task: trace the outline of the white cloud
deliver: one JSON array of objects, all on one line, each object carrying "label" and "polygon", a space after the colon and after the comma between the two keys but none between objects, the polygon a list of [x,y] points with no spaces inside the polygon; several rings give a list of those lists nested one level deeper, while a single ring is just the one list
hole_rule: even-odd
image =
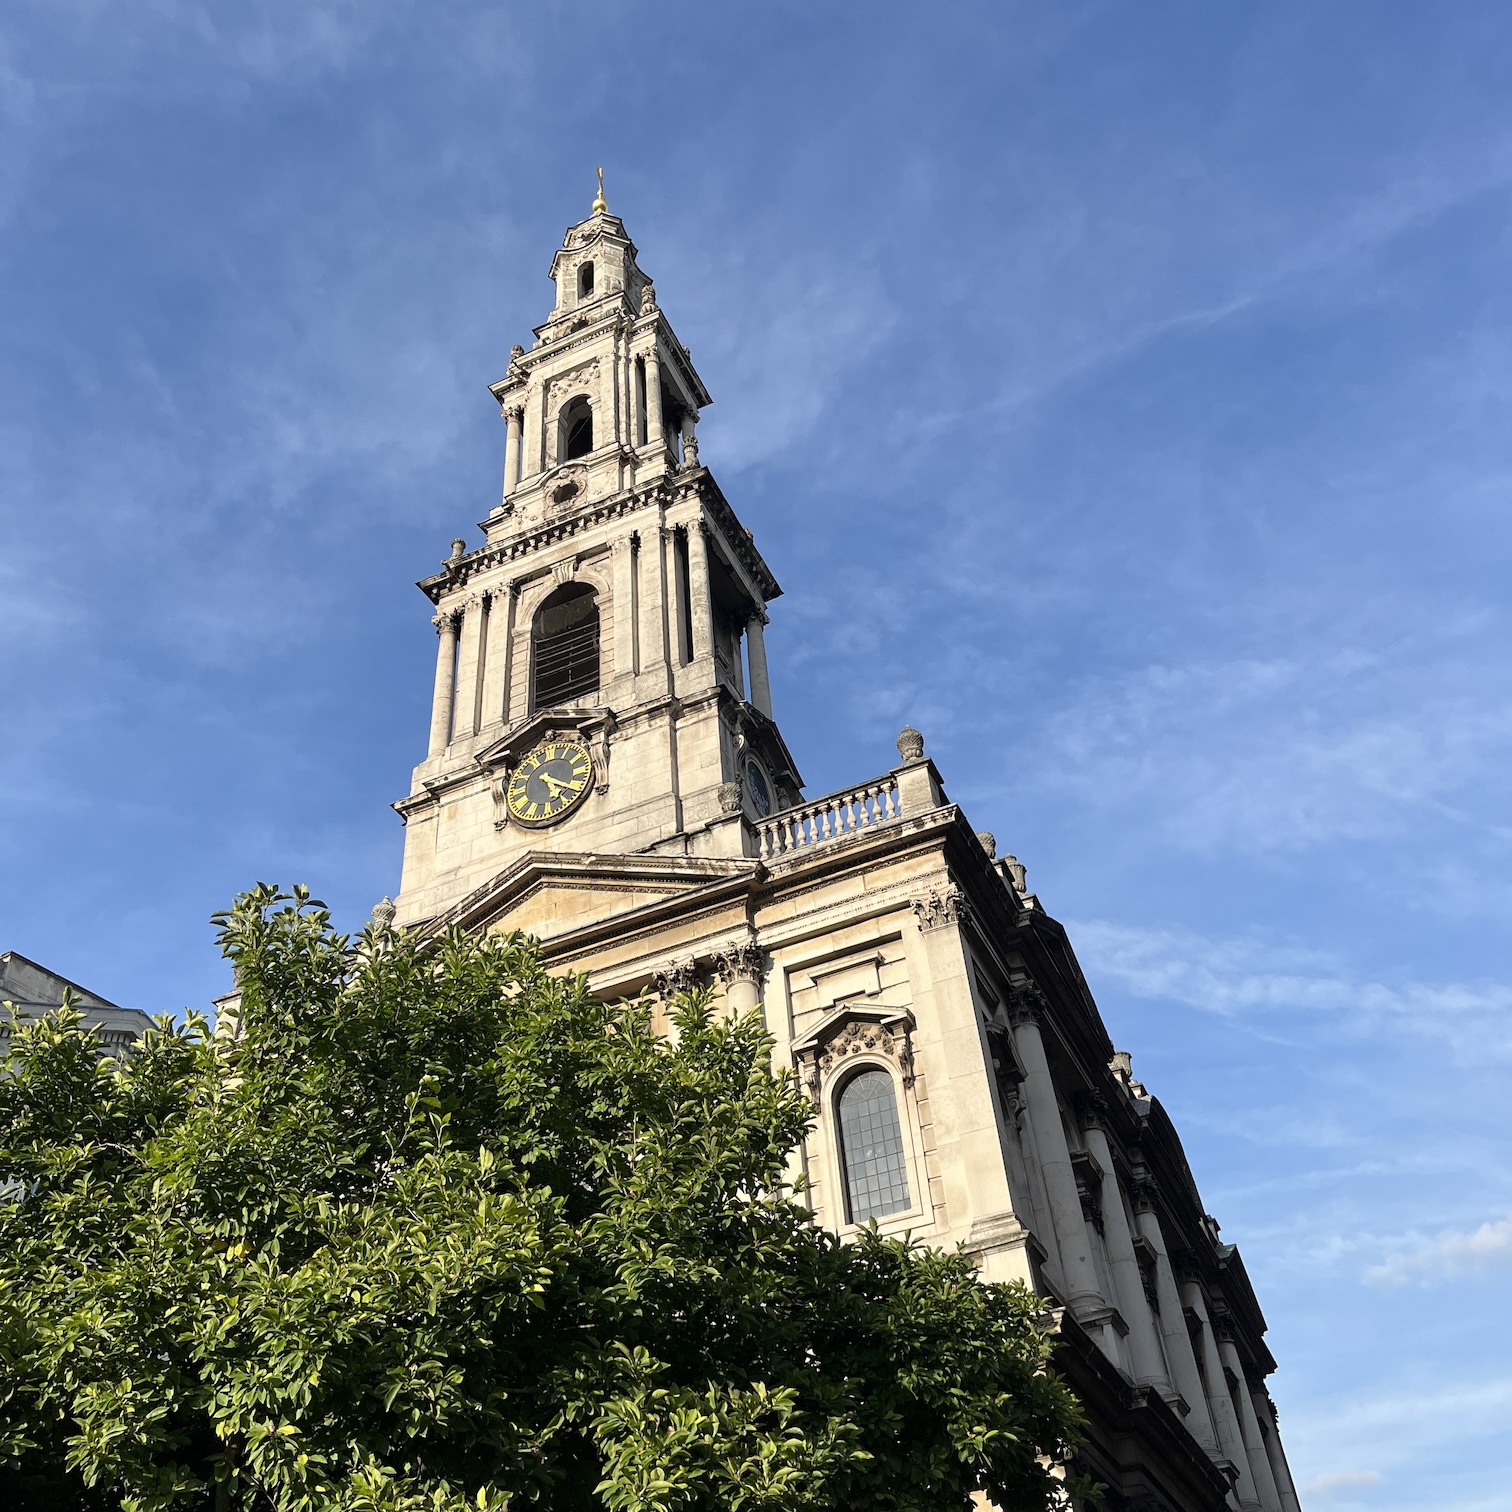
[{"label": "white cloud", "polygon": [[[1446,1473],[1479,1462],[1478,1453],[1495,1453],[1495,1442],[1505,1437],[1512,1403],[1512,1378],[1495,1378],[1478,1381],[1436,1383],[1421,1380],[1381,1395],[1346,1398],[1336,1404],[1316,1400],[1282,1422],[1288,1451],[1303,1496],[1339,1497],[1391,1481],[1395,1493],[1391,1505],[1402,1510],[1432,1507],[1436,1510],[1505,1507],[1506,1502],[1481,1501],[1470,1486],[1450,1489]],[[1425,1474],[1438,1477],[1440,1494],[1431,1500],[1403,1497],[1403,1481],[1413,1482]],[[1471,1448],[1480,1440],[1490,1440],[1484,1452]],[[1378,1480],[1344,1479],[1374,1474]]]},{"label": "white cloud", "polygon": [[1345,1470],[1324,1473],[1297,1487],[1300,1492],[1327,1496],[1336,1491],[1361,1489],[1382,1484],[1385,1477],[1377,1470]]},{"label": "white cloud", "polygon": [[1366,1271],[1366,1280],[1379,1285],[1400,1286],[1416,1282],[1425,1286],[1471,1272],[1487,1270],[1512,1264],[1512,1214],[1502,1219],[1486,1222],[1473,1231],[1449,1230],[1407,1246]]},{"label": "white cloud", "polygon": [[[1419,687],[1400,671],[1405,646],[1370,654],[1345,647],[1328,657],[1247,659],[1146,666],[1118,680],[1087,684],[1047,723],[1042,769],[1057,774],[1057,785],[1091,802],[1151,800],[1165,841],[1196,850],[1236,844],[1257,851],[1297,850],[1332,840],[1377,839],[1404,833],[1423,819],[1463,822],[1472,805],[1464,795],[1498,779],[1512,753],[1512,711],[1488,697],[1489,687]],[[1413,664],[1438,661],[1441,649],[1426,642],[1412,648]]]},{"label": "white cloud", "polygon": [[1328,952],[1253,938],[1213,940],[1185,930],[1145,928],[1095,920],[1069,925],[1088,978],[1113,981],[1135,997],[1178,1002],[1224,1016],[1293,1014],[1315,1021],[1324,1016],[1338,1028],[1361,1035],[1388,1023],[1395,1032],[1425,1033],[1480,1056],[1512,1056],[1512,986],[1498,982],[1386,982],[1358,976]]}]

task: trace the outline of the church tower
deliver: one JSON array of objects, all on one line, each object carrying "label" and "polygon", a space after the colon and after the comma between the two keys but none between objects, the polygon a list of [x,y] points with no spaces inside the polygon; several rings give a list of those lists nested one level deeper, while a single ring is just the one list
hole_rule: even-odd
[{"label": "church tower", "polygon": [[844,1237],[865,1225],[970,1254],[986,1279],[1032,1286],[1057,1318],[1057,1365],[1084,1406],[1088,1425],[1077,1468],[1107,1486],[1106,1512],[1300,1512],[1265,1379],[1276,1366],[1242,1258],[1206,1211],[1172,1120],[1110,1039],[1066,932],[1028,888],[1024,867],[954,805],[918,731],[904,729],[889,770],[810,800],[773,717],[763,633],[778,582],[700,458],[696,421],[711,399],[660,306],[622,221],[608,212],[601,185],[589,217],[569,229],[551,264],[554,308],[491,391],[506,423],[504,487],[474,551],[458,539],[440,571],[419,584],[434,606],[438,648],[429,747],[397,809],[407,826],[397,922],[430,936],[449,928],[530,931],[552,970],[580,972],[605,999],[710,986],[731,1011],[760,1010],[775,1041],[774,1061],[797,1078],[815,1113],[793,1169],[816,1221]]},{"label": "church tower", "polygon": [[767,606],[782,590],[699,456],[696,422],[711,398],[663,312],[622,221],[609,212],[601,191],[588,218],[569,229],[549,268],[556,298],[529,351],[515,345],[505,377],[490,388],[506,425],[503,497],[482,523],[485,544],[470,552],[459,539],[439,573],[420,583],[435,605],[438,654],[428,753],[398,809],[407,826],[400,923],[435,915],[527,853],[636,854],[729,858],[751,853],[751,822],[798,801],[802,781],[773,720],[764,639]]}]

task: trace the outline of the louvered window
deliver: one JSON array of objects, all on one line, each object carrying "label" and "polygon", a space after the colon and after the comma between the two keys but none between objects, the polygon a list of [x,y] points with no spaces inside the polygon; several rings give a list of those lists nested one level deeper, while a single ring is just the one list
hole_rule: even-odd
[{"label": "louvered window", "polygon": [[594,434],[592,406],[586,398],[578,397],[564,408],[559,418],[559,460],[566,461],[589,455],[594,449]]},{"label": "louvered window", "polygon": [[910,1199],[903,1142],[892,1076],[879,1068],[862,1071],[846,1083],[839,1097],[838,1117],[841,1163],[845,1183],[847,1220],[857,1224],[909,1208]]},{"label": "louvered window", "polygon": [[545,709],[573,701],[598,690],[600,674],[600,617],[594,590],[583,584],[566,584],[551,595],[537,613],[533,628],[532,689],[531,710]]}]

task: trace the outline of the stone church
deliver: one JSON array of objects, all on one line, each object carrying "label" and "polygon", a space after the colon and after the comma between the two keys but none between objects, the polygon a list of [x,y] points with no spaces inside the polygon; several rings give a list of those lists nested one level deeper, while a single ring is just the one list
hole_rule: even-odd
[{"label": "stone church", "polygon": [[419,584],[434,605],[438,648],[428,752],[397,809],[407,829],[396,922],[416,928],[524,929],[538,936],[553,967],[583,973],[605,998],[714,984],[733,1010],[762,1005],[780,1064],[795,1072],[817,1115],[798,1163],[816,1219],[842,1235],[865,1223],[970,1252],[988,1280],[1028,1282],[1059,1316],[1059,1365],[1091,1419],[1080,1467],[1107,1486],[1109,1509],[1300,1512],[1265,1381],[1275,1364],[1244,1263],[1205,1210],[1171,1120],[1110,1040],[1065,932],[1026,887],[1024,871],[954,805],[918,731],[902,731],[895,766],[812,800],[774,715],[764,638],[778,580],[700,456],[696,422],[711,398],[601,188],[589,217],[569,229],[550,266],[555,305],[491,390],[506,424],[503,492],[474,550],[459,538],[440,572]]}]

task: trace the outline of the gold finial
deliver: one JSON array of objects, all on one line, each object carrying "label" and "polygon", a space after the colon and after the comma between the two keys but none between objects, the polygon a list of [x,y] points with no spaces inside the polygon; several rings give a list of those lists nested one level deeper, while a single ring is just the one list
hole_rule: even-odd
[{"label": "gold finial", "polygon": [[601,166],[596,168],[598,184],[597,194],[592,205],[592,214],[608,213],[608,206],[604,194],[603,170]]}]

